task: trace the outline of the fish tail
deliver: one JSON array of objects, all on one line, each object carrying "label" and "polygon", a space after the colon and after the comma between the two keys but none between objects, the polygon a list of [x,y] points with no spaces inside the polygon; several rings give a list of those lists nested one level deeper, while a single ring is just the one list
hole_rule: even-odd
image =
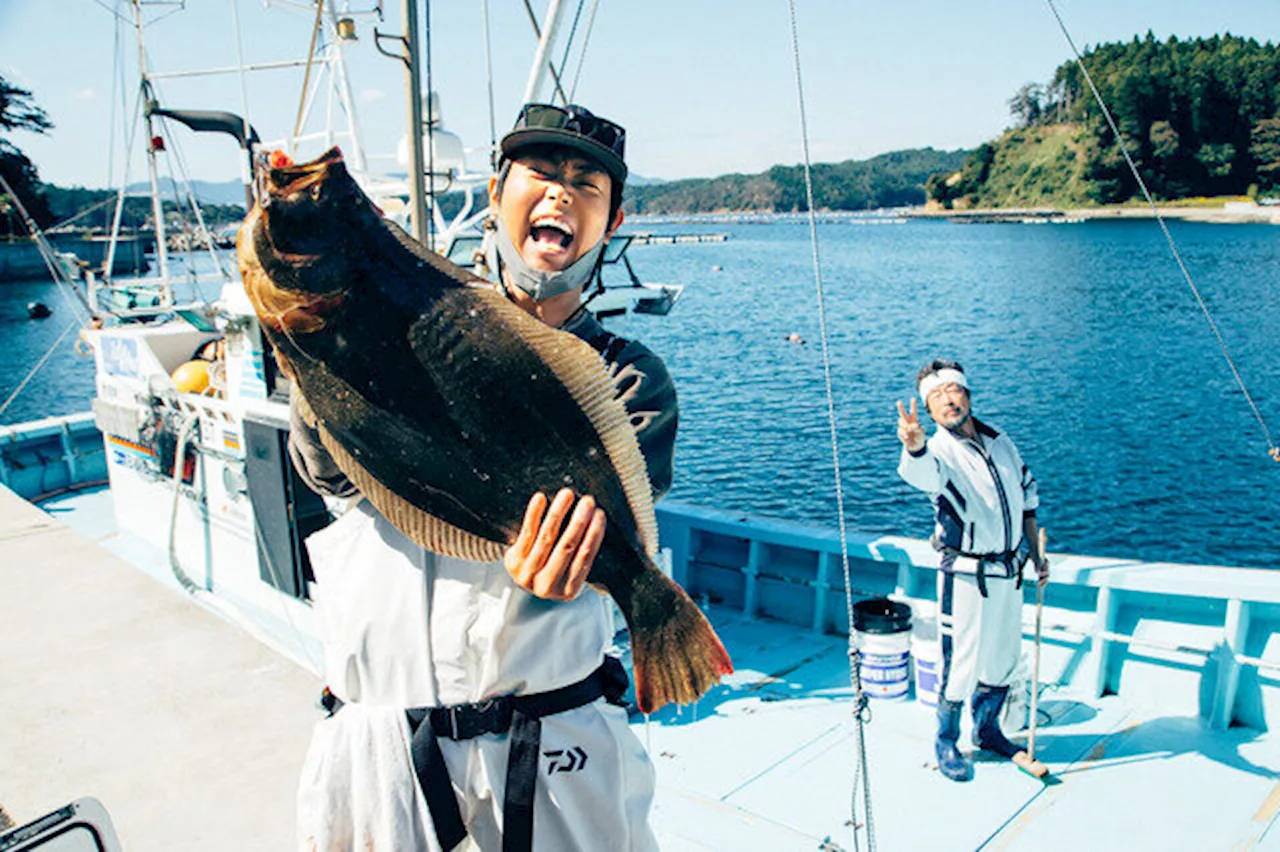
[{"label": "fish tail", "polygon": [[649,713],[669,703],[686,704],[695,701],[734,669],[729,655],[705,616],[684,590],[654,567],[639,575],[625,600],[619,600],[630,629],[632,658],[637,702],[642,712]]}]

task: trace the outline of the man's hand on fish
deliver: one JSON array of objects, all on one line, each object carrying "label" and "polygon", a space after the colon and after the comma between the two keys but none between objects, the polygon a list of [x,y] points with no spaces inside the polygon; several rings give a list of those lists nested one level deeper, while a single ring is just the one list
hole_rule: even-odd
[{"label": "man's hand on fish", "polygon": [[579,498],[568,488],[559,491],[549,505],[545,494],[538,492],[530,499],[517,540],[504,554],[505,567],[518,585],[537,597],[556,600],[573,600],[582,589],[605,535],[607,523],[605,513],[597,507],[594,498],[587,494]]}]

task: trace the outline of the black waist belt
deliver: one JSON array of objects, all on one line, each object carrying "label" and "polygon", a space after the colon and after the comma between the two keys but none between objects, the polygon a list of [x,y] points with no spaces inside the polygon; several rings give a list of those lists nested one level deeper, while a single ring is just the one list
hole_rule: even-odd
[{"label": "black waist belt", "polygon": [[980,595],[984,598],[988,597],[986,581],[986,565],[997,563],[1006,565],[1015,580],[1015,588],[1021,589],[1022,584],[1021,565],[1018,561],[1019,551],[1015,550],[998,553],[974,554],[943,546],[944,559],[951,557],[944,566],[944,570],[948,570],[956,557],[964,557],[973,559],[977,561],[976,582]]},{"label": "black waist belt", "polygon": [[[429,708],[415,708],[405,711],[412,736],[410,750],[416,777],[427,804],[439,843],[448,852],[468,835],[437,738],[444,737],[461,742],[481,735],[511,732],[504,804],[503,852],[529,852],[532,846],[533,808],[538,769],[542,718],[589,704],[601,697],[619,705],[629,681],[620,660],[607,655],[602,665],[584,680],[555,690],[527,695],[502,695],[478,703]],[[321,698],[325,709],[335,713],[342,702],[326,690],[329,699]]]}]

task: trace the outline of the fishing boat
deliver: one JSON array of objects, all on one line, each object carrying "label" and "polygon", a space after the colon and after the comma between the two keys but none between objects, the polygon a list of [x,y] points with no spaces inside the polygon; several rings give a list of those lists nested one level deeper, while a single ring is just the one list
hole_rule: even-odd
[{"label": "fishing boat", "polygon": [[[658,506],[660,538],[672,574],[703,606],[735,659],[736,673],[694,705],[632,719],[658,770],[658,792],[651,821],[664,849],[840,850],[845,849],[1280,849],[1280,759],[1273,730],[1280,718],[1280,576],[1273,571],[1058,554],[1042,612],[1039,672],[1027,671],[1004,724],[1011,735],[1036,722],[1035,756],[1051,767],[1054,784],[1030,778],[1005,761],[980,763],[976,782],[956,786],[933,766],[929,627],[934,618],[937,553],[925,540],[830,529],[669,501]],[[0,728],[0,806],[20,828],[0,835],[0,851],[74,834],[82,849],[137,849],[279,849],[293,846],[293,795],[322,686],[318,629],[309,600],[306,536],[328,523],[336,507],[305,488],[287,460],[287,383],[275,371],[238,280],[224,278],[217,303],[136,305],[90,335],[98,389],[92,412],[0,428],[0,623],[7,701]],[[912,614],[875,658],[850,666],[850,633],[858,638],[858,602],[901,602]],[[224,354],[208,364],[203,387],[180,385],[177,374],[220,338]],[[337,56],[350,19],[326,2],[317,18]],[[1028,661],[1038,620],[1030,583],[1023,621]],[[544,20],[538,52],[544,59],[560,22]],[[411,211],[413,191],[402,184],[383,190]]]}]

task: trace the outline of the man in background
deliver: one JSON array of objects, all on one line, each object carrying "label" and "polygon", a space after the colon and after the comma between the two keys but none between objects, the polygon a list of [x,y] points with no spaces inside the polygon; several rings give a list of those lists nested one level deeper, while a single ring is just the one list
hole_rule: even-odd
[{"label": "man in background", "polygon": [[972,416],[969,382],[960,364],[937,358],[919,371],[916,383],[919,395],[938,428],[927,441],[914,398],[908,410],[898,401],[898,436],[903,446],[898,472],[907,483],[931,496],[935,509],[934,547],[941,552],[938,588],[941,683],[938,702],[936,751],[940,772],[954,781],[969,781],[973,774],[973,763],[957,749],[963,701],[970,699],[974,722],[973,743],[1009,759],[1022,751],[1001,732],[999,719],[1021,651],[1021,571],[1030,557],[1035,560],[1040,585],[1048,581],[1048,565],[1037,546],[1038,486],[1010,437]]}]

